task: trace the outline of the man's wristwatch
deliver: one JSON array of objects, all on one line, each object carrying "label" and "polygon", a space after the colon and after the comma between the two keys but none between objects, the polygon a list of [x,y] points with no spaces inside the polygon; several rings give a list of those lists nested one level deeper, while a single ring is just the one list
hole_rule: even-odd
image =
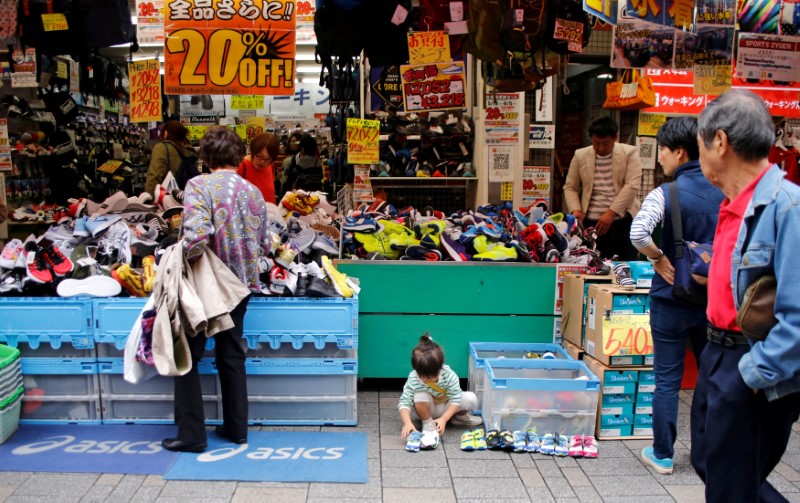
[{"label": "man's wristwatch", "polygon": [[659,256],[655,258],[646,257],[648,258],[647,259],[653,266],[662,260],[664,256],[664,252],[663,251],[659,249]]}]

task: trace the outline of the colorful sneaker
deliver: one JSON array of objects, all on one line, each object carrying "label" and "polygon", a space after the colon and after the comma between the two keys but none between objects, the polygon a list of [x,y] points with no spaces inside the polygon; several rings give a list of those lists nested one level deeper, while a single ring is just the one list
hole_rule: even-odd
[{"label": "colorful sneaker", "polygon": [[667,475],[672,474],[673,470],[673,460],[670,458],[666,458],[660,459],[655,456],[653,447],[647,447],[642,450],[641,456],[643,461],[648,465],[654,469],[657,473]]},{"label": "colorful sneaker", "polygon": [[526,446],[528,452],[533,453],[541,451],[541,438],[537,435],[535,426],[527,430],[527,442]]},{"label": "colorful sneaker", "polygon": [[121,219],[121,217],[117,215],[96,215],[87,219],[85,223],[86,229],[93,237],[97,237],[104,231],[110,228],[113,224]]},{"label": "colorful sneaker", "polygon": [[556,435],[551,433],[547,433],[540,439],[540,448],[539,453],[550,455],[554,455],[555,451],[555,445]]},{"label": "colorful sneaker", "polygon": [[442,246],[446,252],[453,261],[462,262],[471,260],[471,256],[467,253],[466,248],[459,240],[451,238],[445,231],[440,237]]},{"label": "colorful sneaker", "polygon": [[17,239],[11,239],[4,247],[0,256],[0,267],[8,269],[13,269],[16,265],[19,258],[24,249],[24,246],[21,240]]},{"label": "colorful sneaker", "polygon": [[500,449],[510,451],[514,450],[514,436],[512,432],[508,430],[503,430],[499,432],[500,444]]},{"label": "colorful sneaker", "polygon": [[288,269],[295,260],[299,252],[298,247],[292,242],[290,241],[285,243],[277,250],[276,250],[274,259],[276,263],[286,269]]},{"label": "colorful sneaker", "polygon": [[513,431],[513,451],[518,453],[527,452],[527,434],[522,431]]},{"label": "colorful sneaker", "polygon": [[113,278],[119,282],[124,289],[133,296],[138,297],[146,297],[148,294],[144,291],[142,275],[132,269],[129,264],[123,264],[111,272]]},{"label": "colorful sneaker", "polygon": [[57,276],[63,276],[72,271],[73,267],[73,264],[70,259],[66,257],[64,253],[55,246],[50,246],[40,251],[43,255],[45,260],[47,261],[52,272]]},{"label": "colorful sneaker", "polygon": [[327,275],[330,279],[331,283],[339,294],[346,298],[352,298],[354,293],[347,282],[347,277],[336,269],[328,256],[322,256],[322,262],[323,268]]},{"label": "colorful sneaker", "polygon": [[569,446],[568,450],[569,456],[574,457],[584,457],[583,442],[583,437],[580,435],[575,435],[570,438]]},{"label": "colorful sneaker", "polygon": [[598,458],[598,449],[596,440],[594,436],[583,436],[583,458]]},{"label": "colorful sneaker", "polygon": [[473,432],[475,439],[476,450],[482,451],[487,449],[487,442],[485,437],[484,428],[475,428]]},{"label": "colorful sneaker", "polygon": [[420,440],[420,450],[432,450],[436,449],[439,445],[440,441],[440,436],[438,432],[434,429],[433,431],[424,431]]},{"label": "colorful sneaker", "polygon": [[74,225],[73,234],[73,238],[80,238],[89,237],[90,233],[88,229],[87,224],[88,216],[83,216],[76,219]]},{"label": "colorful sneaker", "polygon": [[631,275],[630,269],[630,265],[626,262],[619,262],[613,265],[614,272],[616,281],[620,286],[628,290],[632,290],[636,288],[636,283],[633,279]]},{"label": "colorful sneaker", "polygon": [[569,441],[568,437],[557,433],[556,432],[555,437],[554,456],[564,457],[569,455]]},{"label": "colorful sneaker", "polygon": [[489,245],[489,249],[485,252],[474,255],[472,260],[481,261],[488,261],[507,262],[516,261],[518,257],[516,250],[512,247],[505,246],[504,244],[498,243]]},{"label": "colorful sneaker", "polygon": [[143,284],[143,290],[148,293],[153,292],[155,277],[155,257],[151,255],[142,258],[142,263],[143,271],[142,275],[144,283]]},{"label": "colorful sneaker", "polygon": [[466,451],[473,451],[477,450],[475,431],[469,430],[462,433],[460,446],[461,450]]},{"label": "colorful sneaker", "polygon": [[410,452],[418,452],[420,449],[420,442],[422,438],[423,434],[417,431],[414,431],[409,434],[407,442],[405,449]]},{"label": "colorful sneaker", "polygon": [[488,449],[493,450],[497,450],[501,448],[501,439],[498,430],[490,430],[486,432],[485,440]]}]

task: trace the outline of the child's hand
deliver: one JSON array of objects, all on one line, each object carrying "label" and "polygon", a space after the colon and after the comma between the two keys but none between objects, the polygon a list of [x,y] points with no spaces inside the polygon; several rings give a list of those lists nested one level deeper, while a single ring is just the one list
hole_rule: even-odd
[{"label": "child's hand", "polygon": [[418,431],[413,424],[409,423],[411,424],[404,425],[402,430],[401,433],[402,438],[406,438],[411,432],[415,432]]},{"label": "child's hand", "polygon": [[445,431],[447,422],[448,421],[443,418],[439,418],[434,421],[436,425],[437,432],[441,435],[443,435]]}]

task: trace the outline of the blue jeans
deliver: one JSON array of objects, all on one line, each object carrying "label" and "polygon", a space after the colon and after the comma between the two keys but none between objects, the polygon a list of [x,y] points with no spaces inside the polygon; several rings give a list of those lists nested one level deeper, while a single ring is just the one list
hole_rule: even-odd
[{"label": "blue jeans", "polygon": [[685,351],[687,340],[690,342],[699,366],[701,352],[705,346],[707,323],[704,308],[678,304],[653,297],[651,301],[650,323],[654,347],[654,356],[655,390],[653,398],[653,414],[654,454],[658,459],[674,458],[674,445],[676,438],[679,395],[684,369]]}]

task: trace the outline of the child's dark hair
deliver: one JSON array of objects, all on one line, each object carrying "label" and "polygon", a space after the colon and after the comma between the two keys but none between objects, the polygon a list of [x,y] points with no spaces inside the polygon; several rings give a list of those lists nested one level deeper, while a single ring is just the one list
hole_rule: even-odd
[{"label": "child's dark hair", "polygon": [[412,352],[411,363],[418,376],[423,377],[435,377],[440,372],[445,360],[443,351],[441,347],[433,341],[428,332],[421,336],[417,345]]}]

